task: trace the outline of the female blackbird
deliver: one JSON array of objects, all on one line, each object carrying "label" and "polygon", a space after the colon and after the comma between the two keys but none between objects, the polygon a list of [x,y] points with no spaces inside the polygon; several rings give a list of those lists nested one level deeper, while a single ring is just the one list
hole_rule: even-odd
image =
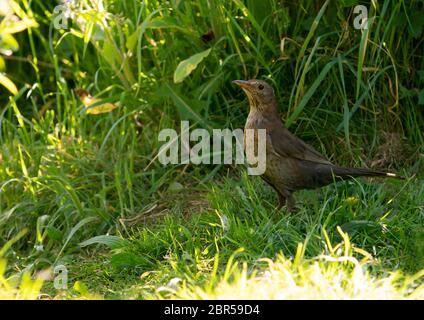
[{"label": "female blackbird", "polygon": [[246,138],[246,129],[266,129],[266,171],[260,176],[279,194],[279,209],[287,203],[288,212],[293,212],[295,208],[295,202],[292,192],[301,189],[311,189],[327,185],[334,181],[348,179],[361,176],[371,176],[403,178],[395,174],[361,168],[350,168],[334,165],[312,147],[292,134],[284,127],[278,114],[278,109],[273,88],[264,81],[252,79],[247,81],[241,80],[232,81],[241,87],[246,94],[250,104],[250,111],[245,126],[245,150],[252,146],[247,145],[250,140]]}]

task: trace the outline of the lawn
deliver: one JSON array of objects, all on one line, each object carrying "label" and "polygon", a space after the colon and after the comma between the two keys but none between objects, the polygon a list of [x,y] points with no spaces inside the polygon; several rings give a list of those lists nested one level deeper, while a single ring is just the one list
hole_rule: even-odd
[{"label": "lawn", "polygon": [[[424,299],[424,1],[305,0],[294,1],[272,0],[170,0],[130,1],[116,0],[46,1],[11,0],[0,3],[0,298],[27,299]],[[407,179],[357,179],[296,193],[298,211],[289,215],[285,208],[276,209],[277,195],[258,176],[249,176],[243,164],[160,164],[157,154],[163,144],[158,137],[162,129],[180,130],[181,121],[190,121],[191,129],[243,129],[249,108],[245,95],[230,81],[255,78],[265,80],[274,86],[280,111],[285,126],[336,164],[397,172]],[[357,27],[358,5],[366,5],[368,18],[367,27]]]}]

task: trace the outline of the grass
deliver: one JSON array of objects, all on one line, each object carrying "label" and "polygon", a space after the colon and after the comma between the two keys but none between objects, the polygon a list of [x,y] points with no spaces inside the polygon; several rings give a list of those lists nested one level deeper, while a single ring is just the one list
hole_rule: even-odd
[{"label": "grass", "polygon": [[[236,297],[257,298],[423,298],[421,272],[424,268],[423,109],[423,22],[417,14],[424,10],[422,1],[393,1],[369,6],[370,28],[366,31],[353,29],[353,7],[358,1],[247,1],[75,1],[68,29],[54,29],[54,3],[19,1],[20,9],[39,24],[15,35],[20,48],[12,56],[4,56],[7,77],[15,84],[18,93],[0,92],[0,247],[4,247],[0,292],[6,287],[9,297],[33,297],[90,298],[208,298]],[[247,177],[242,168],[231,166],[194,165],[164,166],[153,160],[159,150],[158,133],[162,128],[178,128],[180,120],[189,120],[198,128],[241,128],[247,115],[247,102],[242,93],[231,85],[231,80],[256,77],[270,81],[276,89],[282,115],[289,129],[339,164],[392,169],[408,177],[406,181],[359,180],[329,186],[318,191],[302,191],[297,194],[300,209],[294,216],[275,209],[276,196],[259,178]],[[52,275],[30,295],[19,295],[15,280],[25,274],[36,275],[62,263],[69,271],[68,290],[54,290]],[[102,104],[111,102],[117,109],[98,115],[90,114],[74,92],[78,87],[88,91]],[[180,85],[173,82],[178,63],[208,49],[212,50]],[[9,247],[8,242],[24,230],[28,231]],[[259,285],[261,295],[254,290]]]}]

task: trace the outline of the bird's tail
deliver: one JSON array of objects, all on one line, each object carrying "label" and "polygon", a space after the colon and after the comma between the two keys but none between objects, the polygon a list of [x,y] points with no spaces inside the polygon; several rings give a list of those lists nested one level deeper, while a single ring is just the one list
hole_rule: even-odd
[{"label": "bird's tail", "polygon": [[376,171],[364,168],[352,168],[338,167],[334,167],[333,169],[334,175],[339,177],[343,179],[347,179],[353,177],[362,177],[360,176],[369,177],[388,177],[400,179],[404,180],[406,178],[393,173],[380,171]]}]

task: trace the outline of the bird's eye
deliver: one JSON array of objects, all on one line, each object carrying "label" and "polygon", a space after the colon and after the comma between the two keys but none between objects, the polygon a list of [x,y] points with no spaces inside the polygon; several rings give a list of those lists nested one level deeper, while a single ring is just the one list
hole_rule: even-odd
[{"label": "bird's eye", "polygon": [[264,89],[264,85],[261,84],[258,86],[259,90],[263,90]]}]

